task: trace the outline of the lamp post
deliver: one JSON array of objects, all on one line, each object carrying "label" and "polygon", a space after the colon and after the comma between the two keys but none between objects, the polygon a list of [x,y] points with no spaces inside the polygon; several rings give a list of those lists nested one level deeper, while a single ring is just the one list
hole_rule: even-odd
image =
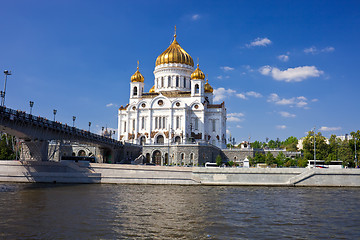
[{"label": "lamp post", "polygon": [[5,78],[4,89],[5,90],[1,92],[1,99],[2,97],[1,106],[4,107],[5,105],[5,99],[6,89],[7,77],[8,75],[12,75],[11,72],[12,71],[4,70]]},{"label": "lamp post", "polygon": [[32,115],[32,110],[34,103],[35,102],[31,101],[29,102],[30,106],[30,115]]},{"label": "lamp post", "polygon": [[53,109],[54,121],[55,123],[55,118],[57,111],[56,109]]},{"label": "lamp post", "polygon": [[91,122],[89,122],[89,131],[90,133]]},{"label": "lamp post", "polygon": [[314,127],[314,166],[316,169],[316,133],[315,130],[316,132],[316,127]]},{"label": "lamp post", "polygon": [[75,124],[76,116],[74,116],[72,117],[73,123],[73,127],[75,127]]},{"label": "lamp post", "polygon": [[356,169],[358,165],[357,158],[356,145],[356,140],[357,140],[355,136],[354,136],[355,150],[355,167]]}]

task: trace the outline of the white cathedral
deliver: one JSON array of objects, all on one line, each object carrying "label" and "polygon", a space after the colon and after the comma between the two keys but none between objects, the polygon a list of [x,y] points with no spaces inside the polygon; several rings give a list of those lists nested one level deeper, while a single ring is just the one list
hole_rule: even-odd
[{"label": "white cathedral", "polygon": [[154,85],[149,92],[144,92],[144,77],[140,72],[138,67],[136,72],[131,76],[130,89],[130,96],[129,103],[125,106],[120,107],[118,113],[118,140],[130,143],[146,145],[165,145],[199,143],[208,143],[216,146],[222,149],[226,147],[226,109],[224,103],[218,104],[213,104],[213,89],[205,78],[205,74],[199,69],[199,63],[194,70],[194,63],[192,58],[177,42],[175,33],[173,42],[162,54],[157,57],[154,72]]}]

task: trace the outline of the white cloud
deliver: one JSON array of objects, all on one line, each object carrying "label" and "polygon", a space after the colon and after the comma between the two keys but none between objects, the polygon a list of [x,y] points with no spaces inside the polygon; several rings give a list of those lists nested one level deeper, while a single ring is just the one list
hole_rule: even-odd
[{"label": "white cloud", "polygon": [[293,118],[297,116],[294,114],[289,113],[289,112],[282,111],[278,113],[283,117],[289,118]]},{"label": "white cloud", "polygon": [[221,75],[217,76],[216,78],[221,80],[222,78],[223,80],[223,76]]},{"label": "white cloud", "polygon": [[289,56],[287,55],[280,55],[279,54],[278,59],[284,62],[287,62],[289,60]]},{"label": "white cloud", "polygon": [[116,104],[110,103],[105,105],[107,106],[105,107],[109,107],[116,106]]},{"label": "white cloud", "polygon": [[259,72],[263,75],[269,75],[274,79],[278,81],[293,82],[300,82],[310,77],[318,77],[325,72],[319,70],[314,66],[304,66],[293,68],[289,68],[283,71],[275,67],[267,66],[260,67]]},{"label": "white cloud", "polygon": [[236,91],[231,89],[219,88],[218,89],[214,89],[214,101],[219,101],[223,100],[228,97],[231,96],[236,93]]},{"label": "white cloud", "polygon": [[319,50],[314,46],[311,47],[303,49],[305,50],[303,51],[308,54],[310,53],[311,54],[317,54],[321,52],[325,52],[326,53],[335,51],[335,48],[331,46],[326,47],[320,50]]},{"label": "white cloud", "polygon": [[269,95],[267,102],[276,103],[274,104],[280,105],[284,105],[295,106],[301,108],[305,108],[308,104],[307,99],[303,96],[288,98],[280,98],[278,94],[274,93],[273,93]]},{"label": "white cloud", "polygon": [[319,99],[313,99],[310,101],[315,102],[319,101],[317,100]]},{"label": "white cloud", "polygon": [[229,133],[231,133],[229,129],[226,129],[226,134],[229,135],[231,134]]},{"label": "white cloud", "polygon": [[198,20],[199,18],[200,20],[200,15],[199,14],[195,14],[191,16],[191,19],[194,21]]},{"label": "white cloud", "polygon": [[229,116],[234,116],[239,117],[243,117],[246,115],[243,113],[230,113],[226,115]]},{"label": "white cloud", "polygon": [[236,128],[242,128],[242,126],[240,125],[236,125]]},{"label": "white cloud", "polygon": [[234,71],[232,70],[236,69],[228,66],[222,66],[224,67],[219,67],[226,72],[229,71]]},{"label": "white cloud", "polygon": [[309,53],[314,54],[318,52],[316,51],[318,51],[316,47],[312,46],[313,47],[305,48],[304,51],[305,53]]},{"label": "white cloud", "polygon": [[287,128],[286,125],[277,125],[276,128],[278,129],[282,129],[282,130]]},{"label": "white cloud", "polygon": [[340,127],[329,127],[323,126],[318,130],[321,131],[337,131],[343,129]]},{"label": "white cloud", "polygon": [[321,52],[331,52],[335,51],[335,48],[330,46],[328,47],[327,47],[321,50]]},{"label": "white cloud", "polygon": [[250,65],[243,65],[244,68],[250,72],[254,72],[254,68],[253,70]]},{"label": "white cloud", "polygon": [[227,114],[227,121],[230,122],[241,122],[245,120],[240,118],[240,117],[244,117],[244,114],[242,113],[231,113]]},{"label": "white cloud", "polygon": [[271,40],[265,37],[266,38],[258,38],[260,37],[257,38],[249,44],[246,44],[247,47],[265,46],[270,45],[272,43]]},{"label": "white cloud", "polygon": [[236,97],[246,100],[247,99],[245,95],[241,93],[235,95],[238,96]]},{"label": "white cloud", "polygon": [[252,97],[259,98],[263,96],[259,93],[254,91],[250,91],[245,93],[247,94],[245,95]]}]

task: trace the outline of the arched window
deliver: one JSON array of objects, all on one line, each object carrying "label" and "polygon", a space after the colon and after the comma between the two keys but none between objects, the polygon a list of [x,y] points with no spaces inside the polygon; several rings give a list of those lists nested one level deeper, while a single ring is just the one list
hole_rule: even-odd
[{"label": "arched window", "polygon": [[181,160],[184,160],[185,158],[185,153],[181,153]]},{"label": "arched window", "polygon": [[168,77],[168,87],[171,87],[171,77]]},{"label": "arched window", "polygon": [[199,85],[197,83],[195,86],[195,94],[198,94],[199,92]]},{"label": "arched window", "polygon": [[164,137],[161,135],[159,135],[156,140],[156,143],[159,144],[164,144]]},{"label": "arched window", "polygon": [[164,87],[164,78],[162,76],[161,81],[161,87]]},{"label": "arched window", "polygon": [[176,87],[179,87],[179,76],[176,76]]},{"label": "arched window", "polygon": [[186,88],[186,76],[185,78],[184,76],[183,83],[184,88]]},{"label": "arched window", "polygon": [[134,87],[133,91],[133,95],[136,96],[137,94],[137,87]]},{"label": "arched window", "polygon": [[175,139],[175,143],[180,143],[181,141],[181,140],[180,136],[176,136]]},{"label": "arched window", "polygon": [[191,153],[190,156],[190,160],[193,161],[194,159],[194,153]]},{"label": "arched window", "polygon": [[176,116],[176,129],[179,129],[180,127],[180,116]]},{"label": "arched window", "polygon": [[126,132],[126,121],[124,121],[124,132]]}]

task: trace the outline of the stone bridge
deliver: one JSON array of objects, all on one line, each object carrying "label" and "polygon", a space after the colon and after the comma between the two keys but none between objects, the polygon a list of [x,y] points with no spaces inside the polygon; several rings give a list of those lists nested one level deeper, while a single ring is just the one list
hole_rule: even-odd
[{"label": "stone bridge", "polygon": [[29,150],[32,158],[37,160],[44,161],[48,161],[48,151],[49,141],[57,140],[60,142],[65,141],[69,141],[96,146],[100,151],[101,158],[100,162],[110,161],[113,162],[119,162],[123,159],[126,158],[125,153],[131,151],[135,157],[141,154],[141,146],[127,143],[125,144],[119,141],[70,126],[41,117],[34,116],[21,111],[4,107],[0,107],[0,131],[5,132],[20,139],[25,143]]}]

